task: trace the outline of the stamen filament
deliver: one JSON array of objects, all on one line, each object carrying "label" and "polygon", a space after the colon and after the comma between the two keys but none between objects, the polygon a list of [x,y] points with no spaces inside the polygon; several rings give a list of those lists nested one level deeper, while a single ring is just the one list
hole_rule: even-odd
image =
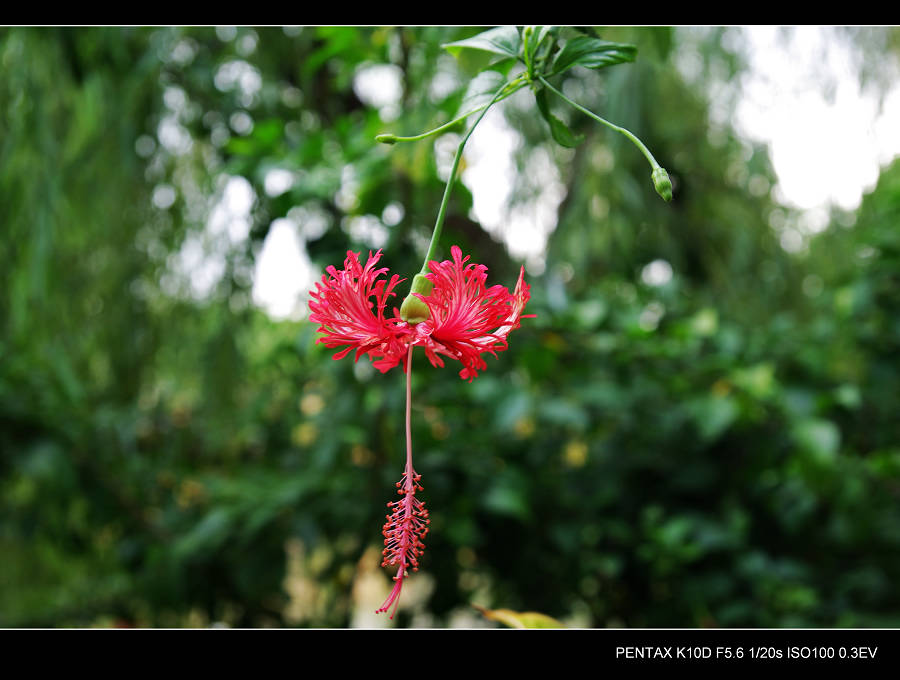
[{"label": "stamen filament", "polygon": [[412,464],[412,448],[411,425],[411,373],[412,357],[414,345],[410,344],[408,351],[406,378],[406,437],[407,451],[406,472],[408,479],[412,479],[414,472]]},{"label": "stamen filament", "polygon": [[416,491],[424,490],[420,483],[421,476],[415,473],[412,463],[411,412],[411,370],[413,346],[410,345],[407,358],[407,387],[406,424],[407,458],[405,470],[401,481],[396,483],[397,493],[403,497],[386,505],[392,509],[392,515],[387,515],[383,533],[385,537],[382,566],[397,566],[393,589],[376,613],[386,612],[393,606],[390,617],[392,620],[398,607],[403,581],[408,575],[408,568],[418,571],[418,559],[424,551],[425,545],[422,541],[428,532],[428,513],[423,502],[415,497]]}]

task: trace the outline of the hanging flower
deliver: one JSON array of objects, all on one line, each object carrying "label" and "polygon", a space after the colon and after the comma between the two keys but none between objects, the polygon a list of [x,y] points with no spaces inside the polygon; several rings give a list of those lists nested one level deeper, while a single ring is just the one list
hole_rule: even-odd
[{"label": "hanging flower", "polygon": [[429,522],[426,506],[415,494],[423,489],[412,462],[411,411],[411,366],[414,346],[422,346],[432,366],[444,366],[443,356],[461,362],[460,377],[472,381],[487,366],[482,355],[506,350],[508,333],[520,326],[523,310],[530,296],[522,267],[513,294],[501,285],[486,287],[487,267],[469,262],[456,245],[451,250],[452,260],[428,262],[430,273],[415,275],[412,290],[400,309],[394,308],[391,318],[386,313],[387,304],[401,280],[396,274],[386,279],[387,268],[375,269],[383,252],[370,253],[365,266],[361,265],[358,254],[348,251],[342,271],[330,265],[310,296],[310,320],[319,324],[320,341],[330,348],[344,347],[332,357],[339,360],[355,349],[355,359],[367,354],[377,369],[385,373],[405,359],[406,387],[406,433],[407,459],[402,479],[396,485],[400,499],[387,503],[390,511],[383,528],[384,543],[382,567],[397,567],[393,588],[377,612],[396,612],[404,581],[410,570],[417,571]]},{"label": "hanging flower", "polygon": [[325,337],[318,339],[329,348],[347,346],[333,357],[339,360],[355,349],[357,361],[364,353],[368,355],[377,369],[385,373],[404,359],[410,346],[421,345],[433,366],[444,367],[443,356],[460,361],[463,366],[459,376],[470,381],[487,367],[482,355],[506,350],[508,333],[520,326],[522,312],[530,296],[522,268],[513,294],[501,285],[486,287],[487,266],[468,262],[469,256],[463,257],[459,246],[451,247],[452,260],[429,262],[430,273],[423,275],[432,286],[430,294],[412,293],[428,307],[429,318],[417,323],[403,321],[397,308],[389,319],[385,313],[388,298],[397,294],[393,290],[401,280],[396,274],[388,280],[379,278],[387,269],[374,269],[382,253],[371,253],[364,268],[357,255],[349,250],[342,271],[331,266],[311,293],[310,320],[320,324],[318,329]]}]

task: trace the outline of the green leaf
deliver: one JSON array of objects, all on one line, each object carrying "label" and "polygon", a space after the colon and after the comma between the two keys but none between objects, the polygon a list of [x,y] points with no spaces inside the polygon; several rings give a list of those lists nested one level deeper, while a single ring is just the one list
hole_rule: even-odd
[{"label": "green leaf", "polygon": [[553,628],[566,628],[563,624],[557,620],[547,615],[537,612],[518,612],[507,609],[499,609],[491,610],[477,605],[473,605],[485,618],[501,623],[511,628],[528,629]]},{"label": "green leaf", "polygon": [[777,383],[775,377],[775,365],[770,361],[766,361],[748,367],[735,370],[733,377],[734,384],[743,389],[756,399],[764,400],[774,395],[777,388]]},{"label": "green leaf", "polygon": [[483,506],[488,509],[494,514],[507,517],[512,517],[527,523],[531,516],[527,499],[527,489],[521,488],[519,482],[522,480],[510,479],[505,481],[500,485],[495,486],[483,497]]},{"label": "green leaf", "polygon": [[258,123],[253,127],[252,137],[268,147],[272,147],[283,137],[284,122],[278,119],[272,118]]},{"label": "green leaf", "polygon": [[839,428],[832,422],[824,419],[810,418],[794,425],[793,436],[799,447],[811,455],[821,463],[832,463],[839,452],[841,437]]},{"label": "green leaf", "polygon": [[180,537],[173,545],[174,554],[180,559],[188,559],[204,552],[211,552],[220,548],[226,541],[233,528],[233,513],[226,507],[217,507],[212,510],[188,532]]},{"label": "green leaf", "polygon": [[504,26],[490,29],[470,38],[441,45],[456,57],[462,49],[476,49],[490,52],[508,57],[519,58],[522,45],[518,29],[513,26]]},{"label": "green leaf", "polygon": [[736,421],[740,414],[738,403],[733,398],[726,395],[719,395],[713,394],[688,403],[688,411],[692,415],[698,429],[702,441],[707,442],[715,441],[722,434]]},{"label": "green leaf", "polygon": [[576,65],[597,69],[625,62],[631,62],[635,60],[637,52],[636,46],[628,44],[610,42],[601,39],[584,36],[579,36],[566,42],[554,60],[551,69],[551,75],[560,73]]},{"label": "green leaf", "polygon": [[535,93],[536,100],[541,114],[550,126],[551,134],[554,140],[562,146],[570,148],[576,147],[583,139],[582,135],[575,135],[565,123],[556,117],[550,112],[547,100],[547,90],[542,88]]}]

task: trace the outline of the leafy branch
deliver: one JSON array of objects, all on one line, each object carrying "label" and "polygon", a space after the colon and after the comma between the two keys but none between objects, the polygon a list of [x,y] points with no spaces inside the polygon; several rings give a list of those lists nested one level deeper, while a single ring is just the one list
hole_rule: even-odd
[{"label": "leafy branch", "polygon": [[[573,101],[548,82],[547,78],[557,76],[576,66],[596,70],[636,60],[637,48],[633,45],[607,41],[592,35],[581,35],[563,39],[561,27],[529,26],[522,28],[505,26],[490,29],[469,38],[442,45],[456,57],[464,50],[475,50],[487,52],[499,57],[469,83],[455,118],[431,130],[413,136],[400,136],[386,133],[376,136],[376,141],[388,144],[421,140],[444,133],[475,113],[480,114],[461,139],[451,169],[421,271],[413,277],[409,293],[401,305],[400,317],[413,324],[428,317],[428,310],[417,295],[428,295],[431,291],[431,284],[426,277],[429,262],[434,256],[440,237],[450,194],[467,141],[490,107],[526,86],[531,86],[540,115],[548,122],[552,138],[563,147],[575,147],[583,140],[551,112],[547,96],[549,91],[573,107],[613,130],[622,134],[636,145],[651,166],[651,179],[658,194],[666,201],[672,200],[672,185],[667,172],[659,164],[644,143],[627,129],[609,122]],[[516,63],[525,68],[510,80],[506,75]]]},{"label": "leafy branch", "polygon": [[[484,51],[500,57],[471,81],[455,118],[434,129],[417,135],[404,137],[391,134],[377,135],[376,141],[391,144],[408,141],[418,141],[447,131],[475,113],[484,114],[490,106],[510,96],[527,85],[532,88],[539,113],[549,125],[551,136],[560,145],[571,148],[580,144],[583,138],[574,134],[568,126],[551,112],[547,95],[548,91],[583,113],[629,139],[644,155],[651,167],[651,179],[657,192],[666,201],[672,200],[672,185],[668,174],[638,137],[625,128],[608,121],[568,98],[546,80],[578,66],[594,70],[634,61],[637,54],[637,46],[604,40],[594,35],[580,35],[564,39],[561,27],[529,26],[522,28],[504,26],[490,29],[469,38],[442,45],[456,57],[464,50]],[[504,74],[515,63],[524,65],[524,71],[508,81]],[[481,115],[467,132],[459,149],[460,154],[466,141],[480,120]],[[431,245],[440,232],[440,215]],[[453,182],[455,173],[451,172],[447,190]]]}]

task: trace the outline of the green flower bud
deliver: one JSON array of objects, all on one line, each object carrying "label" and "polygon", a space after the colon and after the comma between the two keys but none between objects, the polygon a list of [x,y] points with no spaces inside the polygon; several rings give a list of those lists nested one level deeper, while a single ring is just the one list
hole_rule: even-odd
[{"label": "green flower bud", "polygon": [[434,285],[426,278],[425,274],[418,273],[413,279],[410,293],[404,300],[400,308],[400,317],[409,324],[414,325],[427,320],[430,316],[430,311],[427,305],[420,299],[412,294],[416,293],[425,296],[430,295]]},{"label": "green flower bud", "polygon": [[652,172],[651,176],[656,192],[666,201],[672,201],[672,184],[667,172],[664,168],[657,166]]},{"label": "green flower bud", "polygon": [[380,134],[375,137],[375,141],[378,142],[388,144],[395,144],[397,141],[397,137],[392,134]]}]

